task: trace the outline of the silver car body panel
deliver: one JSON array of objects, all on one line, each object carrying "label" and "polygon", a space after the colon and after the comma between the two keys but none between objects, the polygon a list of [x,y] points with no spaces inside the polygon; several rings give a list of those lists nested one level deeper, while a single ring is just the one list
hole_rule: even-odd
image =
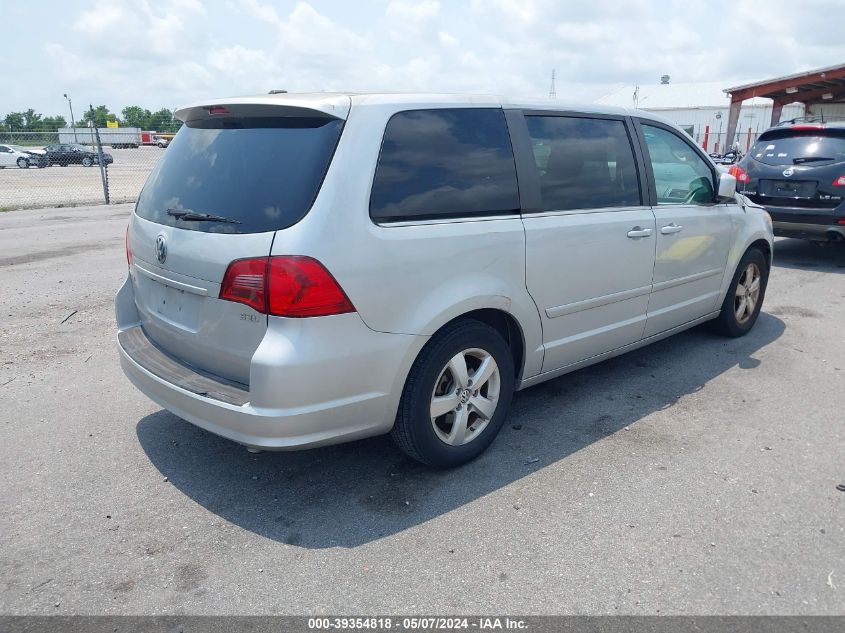
[{"label": "silver car body panel", "polygon": [[[606,209],[582,212],[557,212],[526,215],[524,219],[526,238],[527,284],[541,311],[545,343],[544,371],[561,367],[585,358],[638,341],[643,333],[654,265],[654,217],[649,207],[635,207],[610,211]],[[626,234],[635,227],[651,231],[651,235],[631,240]],[[585,270],[585,262],[589,262],[589,270]]]},{"label": "silver car body panel", "polygon": [[647,322],[644,336],[649,337],[718,309],[723,276],[734,232],[734,224],[732,220],[733,207],[726,205],[701,206],[697,205],[660,205],[653,207],[656,223],[656,254]]},{"label": "silver car body panel", "polygon": [[[762,209],[746,204],[639,207],[376,224],[368,217],[369,198],[385,126],[392,114],[411,109],[478,107],[573,111],[666,121],[648,113],[609,107],[566,105],[547,101],[519,102],[491,96],[449,95],[281,95],[213,100],[178,110],[181,119],[199,116],[209,105],[249,104],[311,109],[347,120],[315,202],[303,220],[280,231],[251,234],[206,233],[159,225],[133,215],[128,232],[133,259],[128,278],[115,299],[119,331],[141,327],[150,342],[201,376],[214,375],[242,386],[244,403],[223,402],[205,390],[190,391],[150,371],[121,346],[121,363],[129,379],[157,403],[194,424],[249,446],[285,449],[322,445],[390,431],[408,372],[423,346],[444,324],[475,310],[497,310],[510,316],[520,329],[525,354],[516,388],[527,387],[659,339],[716,316],[740,258],[754,241],[772,245],[771,221]],[[319,260],[339,282],[357,311],[328,317],[294,319],[265,316],[244,305],[217,298],[227,265],[237,258],[303,254]],[[167,259],[159,263],[155,246],[159,234],[167,241]],[[638,227],[653,233],[633,240],[627,232]],[[682,224],[684,232],[661,234],[661,227]]]},{"label": "silver car body panel", "polygon": [[305,93],[301,94],[285,94],[249,97],[231,97],[191,104],[175,110],[174,116],[182,121],[205,117],[210,106],[272,106],[279,109],[283,116],[286,110],[293,114],[297,114],[304,110],[310,110],[323,113],[341,119],[347,119],[350,110],[351,100],[350,95],[329,93]]},{"label": "silver car body panel", "polygon": [[[232,234],[200,232],[154,223],[133,214],[130,221],[129,244],[133,259],[130,276],[141,323],[149,337],[166,350],[189,364],[248,385],[251,359],[267,331],[267,317],[246,305],[218,299],[220,286],[229,263],[235,259],[269,255],[274,233]],[[162,263],[156,259],[156,241],[160,237],[166,241],[166,260]]]}]

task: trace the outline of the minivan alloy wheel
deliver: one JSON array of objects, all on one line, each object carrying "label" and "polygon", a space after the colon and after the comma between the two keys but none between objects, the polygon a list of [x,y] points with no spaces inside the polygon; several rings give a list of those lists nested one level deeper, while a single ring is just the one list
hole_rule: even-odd
[{"label": "minivan alloy wheel", "polygon": [[734,308],[737,321],[740,325],[746,323],[754,313],[760,294],[761,276],[761,272],[756,263],[750,262],[744,271],[737,284],[735,295]]},{"label": "minivan alloy wheel", "polygon": [[472,348],[460,352],[451,358],[438,377],[431,399],[430,410],[431,421],[438,438],[446,444],[458,446],[471,442],[483,432],[494,415],[498,404],[501,382],[499,369],[493,356],[482,349]]},{"label": "minivan alloy wheel", "polygon": [[395,442],[408,456],[430,466],[438,468],[450,468],[464,464],[479,456],[493,441],[503,426],[516,384],[513,354],[507,341],[499,330],[486,323],[468,317],[456,320],[441,327],[426,343],[418,354],[407,376],[391,433]]}]

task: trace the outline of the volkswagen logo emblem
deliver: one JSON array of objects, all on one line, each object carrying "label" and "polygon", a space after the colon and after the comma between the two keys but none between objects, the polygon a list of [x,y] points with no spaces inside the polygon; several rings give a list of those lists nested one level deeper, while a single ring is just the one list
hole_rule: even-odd
[{"label": "volkswagen logo emblem", "polygon": [[787,177],[791,177],[794,173],[794,170],[791,166],[783,171],[783,176]]},{"label": "volkswagen logo emblem", "polygon": [[167,246],[166,241],[163,235],[158,235],[156,239],[155,246],[156,255],[158,262],[163,264],[167,257]]}]

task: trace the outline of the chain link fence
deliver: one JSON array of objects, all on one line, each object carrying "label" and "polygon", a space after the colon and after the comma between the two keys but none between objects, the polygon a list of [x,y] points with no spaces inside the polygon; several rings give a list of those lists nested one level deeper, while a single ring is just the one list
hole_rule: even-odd
[{"label": "chain link fence", "polygon": [[127,202],[135,201],[149,174],[163,155],[173,135],[130,128],[79,128],[63,128],[55,132],[45,133],[0,131],[0,211],[13,209]]}]

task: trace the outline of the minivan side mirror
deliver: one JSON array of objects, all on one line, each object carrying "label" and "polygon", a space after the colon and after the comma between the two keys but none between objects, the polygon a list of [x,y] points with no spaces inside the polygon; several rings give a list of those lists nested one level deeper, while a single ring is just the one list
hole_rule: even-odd
[{"label": "minivan side mirror", "polygon": [[719,171],[718,175],[717,200],[719,202],[728,202],[733,201],[736,193],[736,187],[737,183],[736,179],[733,175]]}]

